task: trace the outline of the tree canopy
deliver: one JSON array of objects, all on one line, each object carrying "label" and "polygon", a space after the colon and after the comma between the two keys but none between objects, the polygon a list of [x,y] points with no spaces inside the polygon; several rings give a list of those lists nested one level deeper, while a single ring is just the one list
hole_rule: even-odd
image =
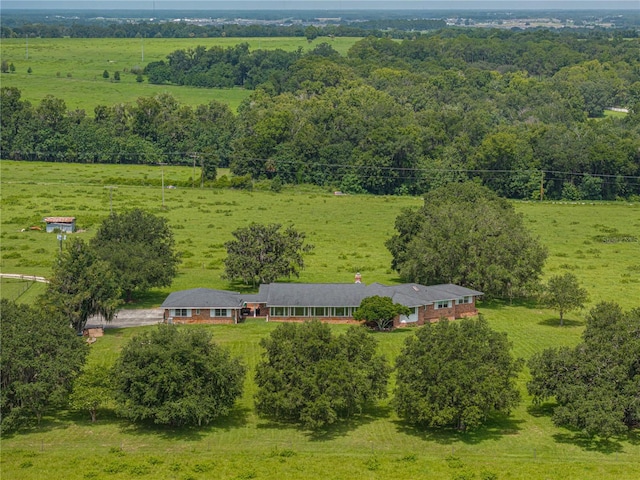
[{"label": "tree canopy", "polygon": [[69,326],[68,319],[63,315],[52,312],[45,313],[37,308],[12,302],[2,298],[0,305],[0,320],[2,327],[0,331],[0,383],[2,431],[16,429],[34,417],[38,422],[47,407],[61,404],[70,390],[73,380],[82,368],[88,352],[86,344]]},{"label": "tree canopy", "polygon": [[80,238],[71,238],[55,264],[47,289],[40,301],[45,307],[54,309],[66,316],[77,333],[82,333],[88,319],[93,315],[100,315],[108,322],[112,320],[120,303],[120,290],[117,278],[109,263],[98,258],[97,253]]},{"label": "tree canopy", "polygon": [[225,268],[224,277],[233,280],[241,280],[247,284],[253,284],[270,283],[283,277],[299,276],[299,270],[304,267],[304,254],[309,252],[313,249],[313,245],[305,244],[306,233],[297,231],[293,226],[289,226],[282,232],[280,224],[264,224],[252,223],[246,227],[242,227],[232,232],[234,239],[225,243],[228,257],[224,260]]},{"label": "tree canopy", "polygon": [[398,232],[385,243],[393,256],[392,267],[407,281],[425,284],[453,283],[481,291],[488,296],[505,297],[529,293],[538,280],[546,257],[546,250],[527,230],[520,216],[516,214],[512,205],[488,189],[471,182],[441,187],[428,193],[421,208],[404,210],[396,219],[395,227]]},{"label": "tree canopy", "polygon": [[218,417],[228,415],[238,397],[242,394],[245,368],[238,359],[232,358],[227,350],[212,342],[211,333],[201,329],[179,329],[175,326],[161,325],[155,329],[133,337],[124,347],[113,369],[113,380],[116,400],[119,406],[119,412],[125,417],[134,421],[150,420],[157,424],[180,425],[205,425]]},{"label": "tree canopy", "polygon": [[587,316],[585,329],[581,343],[573,348],[564,347],[549,349],[534,355],[529,362],[532,378],[527,387],[537,404],[553,398],[557,404],[553,408],[553,421],[556,425],[580,430],[590,436],[610,437],[627,431],[640,425],[640,333],[640,307],[625,312],[615,303],[604,302],[595,306]]},{"label": "tree canopy", "polygon": [[360,305],[353,315],[354,319],[362,321],[363,320],[367,323],[375,324],[378,330],[383,330],[388,328],[393,325],[394,318],[399,315],[409,315],[410,311],[408,307],[398,303],[394,303],[390,297],[381,297],[377,296],[367,297],[362,300]]},{"label": "tree canopy", "polygon": [[180,260],[175,248],[175,241],[167,220],[139,209],[135,209],[121,214],[113,213],[102,222],[90,244],[100,258],[109,263],[117,275],[118,281],[127,301],[131,300],[133,291],[143,292],[152,287],[170,286],[173,279],[177,273],[177,267]]},{"label": "tree canopy", "polygon": [[510,352],[511,346],[505,333],[499,333],[491,329],[486,320],[480,318],[455,321],[441,321],[434,324],[427,324],[406,340],[402,351],[396,360],[397,380],[394,400],[396,411],[407,422],[427,427],[452,427],[462,430],[473,429],[483,424],[493,412],[508,412],[520,402],[520,394],[515,382],[523,362],[514,359]]},{"label": "tree canopy", "polygon": [[328,325],[315,321],[298,324],[281,323],[268,337],[262,339],[260,343],[265,350],[262,359],[257,366],[255,379],[258,389],[255,399],[256,410],[262,415],[278,420],[298,423],[309,429],[320,429],[361,412],[378,399],[385,398],[390,369],[385,359],[376,353],[376,340],[363,329],[353,326],[343,334],[334,337]]},{"label": "tree canopy", "polygon": [[587,290],[581,287],[576,276],[569,272],[562,275],[555,275],[550,278],[545,288],[543,296],[543,303],[549,307],[558,310],[560,318],[560,324],[562,327],[565,313],[583,307],[588,298],[588,294]]},{"label": "tree canopy", "polygon": [[[515,198],[584,199],[613,199],[640,195],[640,121],[640,79],[637,55],[637,31],[580,32],[576,29],[512,31],[465,28],[432,32],[402,31],[403,42],[391,40],[389,31],[361,39],[342,56],[326,42],[303,51],[249,49],[246,42],[227,47],[201,45],[168,53],[167,58],[146,65],[146,77],[150,82],[208,87],[237,85],[254,91],[233,114],[227,107],[216,102],[194,108],[180,104],[166,93],[124,104],[96,106],[94,114],[69,109],[61,98],[47,97],[33,105],[21,99],[17,88],[2,88],[0,158],[28,160],[192,165],[194,160],[201,166],[204,180],[213,179],[216,166],[229,167],[234,175],[292,183],[310,183],[350,193],[399,194],[422,194],[444,184],[469,179],[479,180],[503,196]],[[341,35],[356,25],[328,25],[326,34]],[[171,34],[198,26],[178,26],[168,21]],[[606,114],[609,107],[628,110],[619,117]],[[140,34],[141,25],[122,26],[135,36]],[[233,35],[234,26],[225,25],[224,35]],[[296,35],[304,36],[305,27],[299,26]],[[259,26],[248,27],[254,35]]]}]

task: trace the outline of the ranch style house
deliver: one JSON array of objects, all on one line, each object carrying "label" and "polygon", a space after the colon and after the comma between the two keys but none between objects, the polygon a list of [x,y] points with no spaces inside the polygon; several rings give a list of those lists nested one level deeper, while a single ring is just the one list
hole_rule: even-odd
[{"label": "ranch style house", "polygon": [[420,325],[443,318],[452,319],[477,315],[476,300],[483,293],[453,284],[426,286],[414,283],[389,286],[376,283],[368,285],[361,283],[273,283],[261,285],[257,294],[248,294],[203,288],[190,289],[171,293],[160,306],[164,311],[164,322],[180,324],[231,324],[241,322],[248,317],[262,317],[267,321],[290,322],[300,322],[313,319],[333,323],[360,323],[352,317],[364,298],[374,296],[390,297],[394,302],[409,307],[411,315],[394,318],[393,326]]}]

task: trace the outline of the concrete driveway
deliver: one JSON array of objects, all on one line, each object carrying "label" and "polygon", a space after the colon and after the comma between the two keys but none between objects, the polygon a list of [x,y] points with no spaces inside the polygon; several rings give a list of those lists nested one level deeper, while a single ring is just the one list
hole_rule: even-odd
[{"label": "concrete driveway", "polygon": [[90,318],[87,323],[86,328],[100,327],[101,326],[105,328],[117,328],[132,327],[154,325],[163,321],[163,309],[156,308],[154,309],[124,309],[119,311],[113,321],[106,324],[102,318],[103,317],[95,316]]}]

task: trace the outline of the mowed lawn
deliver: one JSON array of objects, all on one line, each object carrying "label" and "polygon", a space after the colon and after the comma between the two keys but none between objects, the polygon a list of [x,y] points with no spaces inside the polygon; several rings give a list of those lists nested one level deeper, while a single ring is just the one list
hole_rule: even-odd
[{"label": "mowed lawn", "polygon": [[[252,92],[241,88],[225,89],[214,89],[166,85],[151,85],[146,80],[139,84],[131,70],[135,67],[143,67],[151,62],[165,60],[167,55],[176,50],[194,48],[201,45],[207,48],[214,46],[230,47],[245,42],[253,49],[280,49],[291,51],[301,48],[306,51],[324,42],[329,43],[341,54],[345,53],[359,38],[338,38],[330,39],[322,37],[310,42],[303,38],[277,38],[211,38],[165,39],[161,38],[129,39],[102,38],[98,39],[64,38],[59,39],[39,38],[21,39],[2,39],[0,46],[0,60],[15,64],[15,72],[0,75],[2,87],[18,87],[22,92],[22,97],[35,105],[48,95],[64,99],[69,110],[81,109],[92,115],[96,105],[111,105],[121,103],[133,103],[139,97],[168,93],[174,96],[180,103],[193,106],[208,103],[213,100],[228,104],[234,112],[242,101]],[[122,79],[118,82],[113,81],[113,73],[119,71]],[[103,73],[106,69],[109,73],[109,79],[103,79]],[[28,73],[30,67],[33,73]]]},{"label": "mowed lawn", "polygon": [[[389,400],[371,406],[361,417],[319,434],[258,418],[253,411],[253,370],[262,353],[258,342],[274,328],[275,324],[251,320],[242,325],[199,327],[211,329],[215,339],[243,359],[249,369],[244,395],[231,416],[201,429],[175,430],[150,426],[130,426],[107,408],[93,425],[87,415],[65,411],[46,418],[41,427],[2,439],[1,478],[37,479],[42,478],[165,478],[169,479],[244,478],[373,478],[464,478],[563,479],[640,478],[640,437],[636,434],[608,440],[590,439],[568,430],[552,426],[549,405],[534,406],[526,394],[527,370],[518,379],[524,400],[511,416],[493,418],[485,428],[471,433],[415,429],[398,420]],[[419,197],[334,196],[330,191],[306,187],[286,189],[282,193],[180,188],[166,189],[164,210],[160,186],[127,186],[117,183],[119,178],[156,184],[162,173],[159,167],[51,164],[3,161],[0,167],[2,193],[0,226],[1,272],[48,275],[59,245],[54,235],[28,229],[50,215],[75,215],[83,232],[75,234],[88,240],[111,207],[118,212],[136,205],[169,218],[184,260],[172,289],[159,289],[139,300],[138,306],[158,305],[170,290],[203,286],[230,289],[244,288],[221,280],[224,242],[231,238],[231,231],[252,221],[290,223],[307,234],[315,249],[299,279],[305,282],[350,282],[359,270],[365,282],[398,282],[383,242],[393,233],[393,221],[402,208],[421,205]],[[639,306],[640,290],[640,205],[628,203],[553,203],[515,202],[516,209],[523,214],[525,223],[550,250],[544,277],[567,271],[575,273],[590,293],[592,303],[603,300],[616,300],[626,309]],[[479,308],[495,329],[507,332],[517,356],[527,358],[547,347],[576,344],[583,330],[584,311],[569,314],[565,327],[559,327],[556,313],[529,303],[484,302]],[[112,329],[92,347],[90,362],[112,363],[123,344],[142,329]],[[382,352],[393,362],[411,329],[375,335]],[[1,295],[29,301],[39,287],[2,283]],[[183,167],[164,168],[165,185],[189,180],[194,171]],[[337,333],[346,327],[332,326]]]}]

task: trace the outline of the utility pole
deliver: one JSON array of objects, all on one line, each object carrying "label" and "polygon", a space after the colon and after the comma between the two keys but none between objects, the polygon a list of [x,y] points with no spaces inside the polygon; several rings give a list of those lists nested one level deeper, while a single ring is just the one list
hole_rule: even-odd
[{"label": "utility pole", "polygon": [[164,166],[163,164],[161,168],[162,186],[162,207],[164,210],[165,206],[165,202],[164,187]]},{"label": "utility pole", "polygon": [[544,196],[544,171],[541,171],[540,191],[540,201],[542,201]]},{"label": "utility pole", "polygon": [[62,253],[62,246],[63,240],[66,240],[66,235],[60,234],[59,235],[58,233],[57,238],[59,242],[59,252]]}]

